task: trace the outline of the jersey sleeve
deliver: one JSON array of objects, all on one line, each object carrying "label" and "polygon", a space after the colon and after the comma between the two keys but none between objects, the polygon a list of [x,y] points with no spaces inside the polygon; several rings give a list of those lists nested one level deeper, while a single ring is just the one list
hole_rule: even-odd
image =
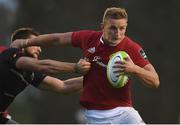
[{"label": "jersey sleeve", "polygon": [[31,83],[31,85],[35,86],[33,87],[38,87],[43,80],[46,76],[46,75],[41,73],[35,72],[34,73],[34,78]]},{"label": "jersey sleeve", "polygon": [[85,45],[86,47],[87,41],[88,41],[91,34],[91,31],[85,30],[81,30],[83,31],[79,31],[73,32],[71,40],[72,46],[82,48],[80,49],[84,48]]},{"label": "jersey sleeve", "polygon": [[131,48],[130,46],[132,53],[131,51],[132,55],[130,55],[130,56],[135,64],[141,67],[143,67],[151,62],[148,61],[148,59],[146,53],[144,51],[141,46],[136,43],[135,43],[131,45]]}]

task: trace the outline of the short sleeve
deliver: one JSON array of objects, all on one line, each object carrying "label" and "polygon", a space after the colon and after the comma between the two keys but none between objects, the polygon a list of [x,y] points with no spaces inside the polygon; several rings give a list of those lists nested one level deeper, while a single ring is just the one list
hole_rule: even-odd
[{"label": "short sleeve", "polygon": [[132,44],[130,48],[131,48],[131,52],[132,54],[130,56],[135,64],[141,67],[143,67],[148,64],[149,64],[149,62],[146,54],[142,48],[141,46],[136,43],[135,43],[133,44]]},{"label": "short sleeve", "polygon": [[86,30],[83,30],[79,31],[73,32],[71,40],[72,44],[72,46],[82,48],[80,49],[84,48],[84,45],[85,47],[89,39],[93,32],[93,31]]},{"label": "short sleeve", "polygon": [[34,73],[34,78],[30,84],[36,87],[38,87],[43,80],[46,76],[47,75],[40,73],[36,72],[32,72]]}]

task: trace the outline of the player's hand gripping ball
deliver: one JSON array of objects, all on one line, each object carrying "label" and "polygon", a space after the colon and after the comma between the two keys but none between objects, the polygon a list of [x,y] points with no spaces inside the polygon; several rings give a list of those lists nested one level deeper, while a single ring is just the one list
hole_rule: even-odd
[{"label": "player's hand gripping ball", "polygon": [[117,77],[115,72],[114,74],[114,72],[116,69],[112,67],[114,66],[116,61],[121,61],[119,60],[125,61],[124,59],[129,56],[125,51],[119,51],[111,55],[107,66],[107,77],[109,81],[109,82],[112,86],[116,88],[120,88],[124,86],[125,86],[128,81],[128,76],[124,74],[124,73],[123,71],[119,77]]}]

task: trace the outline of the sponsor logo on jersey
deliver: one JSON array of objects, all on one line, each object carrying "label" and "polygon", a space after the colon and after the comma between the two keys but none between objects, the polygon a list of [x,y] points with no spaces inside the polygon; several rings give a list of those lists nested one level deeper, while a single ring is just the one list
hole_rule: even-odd
[{"label": "sponsor logo on jersey", "polygon": [[146,60],[148,60],[147,56],[143,49],[140,50],[140,55]]},{"label": "sponsor logo on jersey", "polygon": [[94,56],[94,57],[92,61],[94,62],[101,61],[103,59],[99,56]]},{"label": "sponsor logo on jersey", "polygon": [[88,52],[92,54],[95,53],[95,47],[91,47],[93,48],[89,48],[88,51]]},{"label": "sponsor logo on jersey", "polygon": [[102,58],[99,56],[94,56],[93,60],[91,60],[100,66],[106,68],[108,66],[102,62]]}]

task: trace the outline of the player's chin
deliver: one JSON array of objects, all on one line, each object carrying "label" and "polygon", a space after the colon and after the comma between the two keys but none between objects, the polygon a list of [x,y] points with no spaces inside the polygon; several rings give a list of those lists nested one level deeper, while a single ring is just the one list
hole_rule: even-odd
[{"label": "player's chin", "polygon": [[112,40],[117,41],[121,40],[121,37],[118,36],[116,37]]},{"label": "player's chin", "polygon": [[112,39],[114,40],[111,40],[110,44],[114,45],[118,43],[119,42],[119,38],[118,40],[116,39]]}]

